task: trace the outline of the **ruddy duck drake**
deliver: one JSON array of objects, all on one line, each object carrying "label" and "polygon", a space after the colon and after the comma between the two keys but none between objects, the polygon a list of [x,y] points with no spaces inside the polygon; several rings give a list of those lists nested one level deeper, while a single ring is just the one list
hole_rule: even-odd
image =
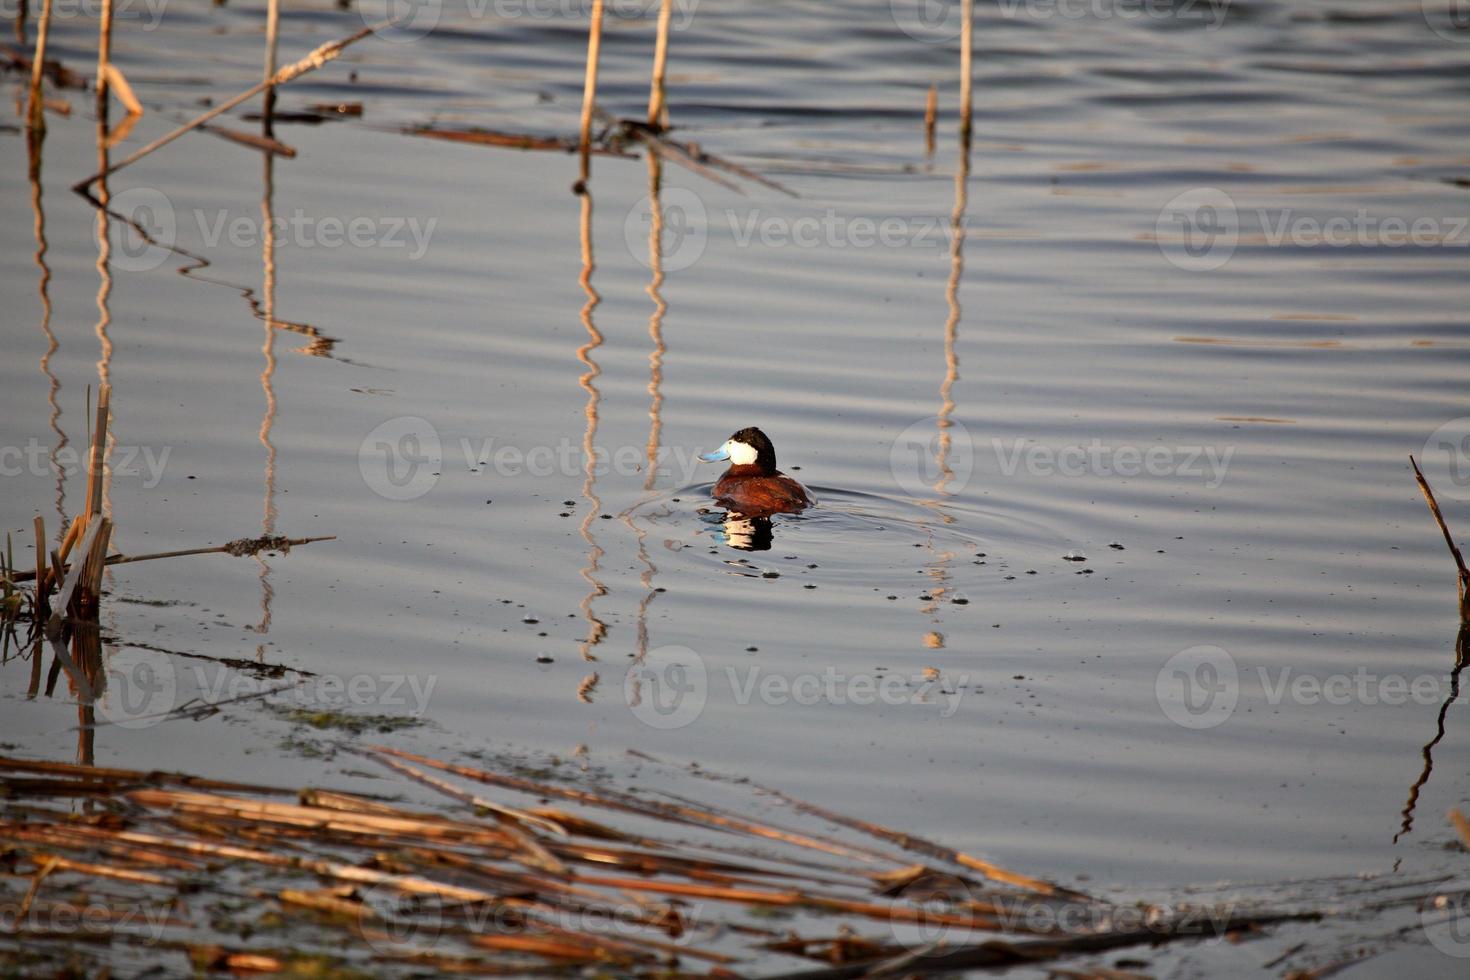
[{"label": "ruddy duck drake", "polygon": [[718,450],[699,456],[705,462],[728,460],[732,463],[713,488],[712,495],[721,506],[745,516],[758,518],[780,513],[797,513],[814,503],[813,499],[802,484],[778,471],[774,447],[766,435],[758,428],[749,427],[736,432]]}]

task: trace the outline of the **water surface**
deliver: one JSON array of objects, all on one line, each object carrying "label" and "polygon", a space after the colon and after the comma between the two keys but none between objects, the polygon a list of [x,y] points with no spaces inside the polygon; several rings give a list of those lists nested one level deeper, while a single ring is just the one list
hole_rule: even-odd
[{"label": "water surface", "polygon": [[[50,117],[39,184],[28,187],[25,137],[0,135],[6,317],[0,445],[39,448],[43,463],[6,472],[1,519],[18,544],[79,508],[86,474],[55,475],[46,459],[87,444],[86,387],[112,384],[115,450],[137,448],[130,474],[117,454],[106,494],[122,552],[166,551],[262,533],[337,534],[337,540],[258,561],[210,556],[116,568],[104,608],[109,664],[166,664],[175,686],[159,707],[251,691],[261,675],[178,654],[240,659],[368,683],[362,711],[424,709],[429,725],[390,736],[429,750],[497,746],[583,757],[621,772],[628,750],[745,776],[1044,875],[1159,885],[1443,867],[1447,808],[1463,801],[1470,756],[1463,709],[1452,707],[1406,834],[1402,812],[1448,689],[1456,622],[1453,568],[1406,465],[1419,452],[1455,526],[1470,523],[1464,460],[1431,435],[1466,433],[1466,189],[1470,44],[1463,31],[1435,33],[1417,3],[1232,3],[1222,17],[1046,16],[985,4],[976,34],[976,134],[966,179],[956,180],[957,40],[900,4],[701,4],[672,39],[669,101],[678,136],[777,180],[797,197],[742,179],[742,194],[669,164],[659,174],[662,232],[650,263],[650,168],[641,155],[597,157],[587,197],[573,195],[577,159],[406,135],[423,126],[565,136],[575,131],[586,30],[578,16],[484,16],[445,5],[438,30],[418,41],[369,40],[280,93],[280,109],[360,101],[363,115],[275,129],[299,154],[266,167],[258,152],[197,132],[109,179],[115,209],[168,224],[175,253],[149,249],[113,220],[109,261],[98,266],[97,210],[68,189],[98,162],[89,94],[66,91],[73,115]],[[120,26],[114,53],[149,110],[115,157],[256,80],[262,5],[168,8],[155,31]],[[101,727],[93,748],[98,764],[176,767],[271,781],[320,778],[323,762],[292,750],[291,725],[254,701],[205,718]],[[760,425],[822,504],[801,518],[777,519],[763,551],[733,547],[704,497],[717,472],[690,461],[745,425]],[[77,712],[63,685],[32,697],[29,660],[0,668],[6,750],[72,759]],[[601,105],[615,116],[644,113],[652,18],[612,17],[603,55]],[[1237,670],[1229,717],[1170,719],[1171,656],[1218,647]],[[625,677],[686,681],[687,650],[705,672],[686,725],[629,706]],[[322,3],[289,7],[283,21],[283,62],[361,26],[357,14]],[[93,23],[58,17],[51,53],[80,72],[92,62]],[[1374,687],[1331,700],[1279,685],[1362,673]],[[1425,694],[1391,705],[1376,693],[1382,677],[1431,678]],[[926,155],[921,118],[930,82],[940,88],[939,145]],[[284,240],[263,251],[262,213],[288,222]],[[367,782],[346,759],[325,763],[333,780]],[[1386,219],[1429,222],[1405,244]],[[357,245],[327,239],[365,218]],[[1346,219],[1346,245],[1313,233]]]}]

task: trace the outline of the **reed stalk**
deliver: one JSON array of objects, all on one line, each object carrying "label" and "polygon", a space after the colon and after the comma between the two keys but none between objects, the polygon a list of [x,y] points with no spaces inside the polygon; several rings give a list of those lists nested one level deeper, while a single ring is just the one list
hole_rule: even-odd
[{"label": "reed stalk", "polygon": [[89,457],[87,493],[87,520],[101,513],[107,437],[110,414],[111,385],[101,384],[99,390],[95,423]]},{"label": "reed stalk", "polygon": [[264,61],[264,80],[268,83],[264,94],[263,109],[262,132],[267,137],[273,136],[273,115],[276,97],[275,86],[270,83],[277,71],[277,57],[279,22],[279,0],[269,0],[267,12],[266,35],[266,47]]},{"label": "reed stalk", "polygon": [[97,75],[95,84],[96,92],[96,109],[99,120],[105,120],[107,111],[110,78],[111,58],[110,54],[113,24],[113,0],[102,0],[102,7],[100,12]]},{"label": "reed stalk", "polygon": [[665,86],[669,31],[671,23],[673,0],[662,0],[657,26],[656,43],[652,73],[647,122],[651,128],[662,130],[667,128],[669,120],[667,107]]},{"label": "reed stalk", "polygon": [[974,14],[974,0],[964,0],[961,42],[961,101],[960,114],[961,118],[960,133],[962,144],[968,148],[971,141],[972,128],[973,38]]},{"label": "reed stalk", "polygon": [[44,67],[52,8],[52,0],[44,0],[41,14],[37,27],[37,33],[32,65],[27,112],[28,125],[33,130],[40,132],[44,131],[44,100],[43,93]]},{"label": "reed stalk", "polygon": [[47,619],[49,610],[48,593],[49,588],[48,569],[46,562],[45,535],[44,518],[38,514],[34,519],[36,558],[36,568],[35,572],[37,583],[35,590],[35,599],[36,621],[43,621]]},{"label": "reed stalk", "polygon": [[936,133],[938,102],[938,91],[937,84],[931,83],[927,94],[924,121],[926,156],[932,157],[936,147]]},{"label": "reed stalk", "polygon": [[604,6],[604,0],[594,0],[589,27],[584,93],[579,132],[580,170],[579,182],[583,184],[590,178],[591,131],[597,84]]}]

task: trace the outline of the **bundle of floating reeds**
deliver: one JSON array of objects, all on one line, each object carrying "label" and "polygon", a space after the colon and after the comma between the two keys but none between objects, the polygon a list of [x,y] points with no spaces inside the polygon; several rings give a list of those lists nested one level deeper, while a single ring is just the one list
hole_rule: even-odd
[{"label": "bundle of floating reeds", "polygon": [[[1124,946],[1237,933],[1308,914],[1222,914],[1208,933],[1204,910],[1158,912],[1148,929],[1108,929],[1108,903],[890,829],[784,798],[789,805],[877,840],[880,845],[785,827],[722,809],[451,763],[387,747],[351,750],[454,801],[453,815],[352,793],[240,784],[170,773],[87,767],[0,757],[0,790],[6,798],[0,834],[9,874],[0,876],[0,900],[20,911],[0,944],[112,963],[145,953],[154,964],[175,956],[204,969],[333,973],[331,968],[475,973],[540,972],[582,966],[637,976],[728,970],[739,962],[832,964],[826,976],[902,964],[906,973],[1051,961]],[[87,927],[53,928],[64,910],[100,909]],[[666,827],[664,834],[610,824],[613,815]],[[1089,922],[1081,933],[1044,923]],[[485,798],[473,784],[498,790],[499,799]],[[931,935],[904,945],[905,930]],[[910,851],[936,864],[913,863]],[[1004,934],[1013,942],[981,943]]]},{"label": "bundle of floating reeds", "polygon": [[[1238,900],[1225,907],[1124,907],[1005,869],[923,839],[769,791],[782,804],[862,837],[801,830],[678,797],[659,798],[556,778],[452,763],[383,746],[340,746],[448,799],[452,813],[355,793],[243,784],[165,772],[104,768],[0,757],[0,904],[12,911],[0,950],[24,951],[28,964],[72,962],[82,970],[127,962],[328,976],[423,972],[530,974],[591,968],[624,976],[733,975],[744,965],[783,965],[809,980],[1043,964],[1134,946],[1263,934],[1267,926],[1423,904],[1422,889],[1388,899],[1377,886],[1364,909],[1337,902],[1332,911],[1242,911]],[[401,796],[405,782],[385,787]]]}]

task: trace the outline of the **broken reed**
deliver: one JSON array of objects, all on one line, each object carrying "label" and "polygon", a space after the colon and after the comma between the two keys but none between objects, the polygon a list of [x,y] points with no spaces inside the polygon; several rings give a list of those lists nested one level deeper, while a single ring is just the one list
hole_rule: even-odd
[{"label": "broken reed", "polygon": [[1421,471],[1412,453],[1409,458],[1416,480],[1437,525],[1442,534],[1457,569],[1459,608],[1462,625],[1470,626],[1470,570],[1449,528],[1433,492]]},{"label": "broken reed", "polygon": [[[112,522],[102,515],[102,493],[105,477],[105,450],[109,427],[111,386],[101,385],[90,443],[85,511],[72,520],[59,548],[47,554],[45,522],[39,514],[34,519],[36,566],[31,573],[17,572],[12,555],[7,556],[4,571],[4,618],[12,621],[19,618],[21,608],[19,582],[35,581],[29,600],[34,623],[57,629],[64,617],[72,616],[85,620],[95,620],[100,599],[102,576],[107,563],[106,554],[112,535]],[[79,557],[68,566],[74,549]],[[54,590],[58,601],[53,605],[51,599]]]}]

